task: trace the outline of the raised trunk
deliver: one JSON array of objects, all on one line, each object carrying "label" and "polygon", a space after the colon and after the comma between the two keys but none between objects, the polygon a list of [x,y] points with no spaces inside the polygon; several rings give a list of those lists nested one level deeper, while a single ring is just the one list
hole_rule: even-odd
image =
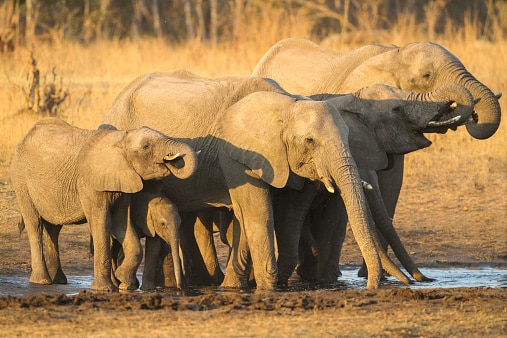
[{"label": "raised trunk", "polygon": [[469,121],[466,125],[468,131],[471,136],[477,139],[486,139],[490,137],[495,133],[499,126],[501,118],[501,109],[497,98],[492,91],[481,83],[473,79],[466,79],[460,83],[470,90],[476,103],[475,106],[475,113],[472,120]]},{"label": "raised trunk", "polygon": [[171,142],[165,149],[171,149],[171,155],[180,154],[176,158],[165,163],[173,175],[180,179],[184,179],[188,178],[195,173],[198,164],[197,153],[193,149],[193,148],[186,144],[173,141],[168,141]]}]

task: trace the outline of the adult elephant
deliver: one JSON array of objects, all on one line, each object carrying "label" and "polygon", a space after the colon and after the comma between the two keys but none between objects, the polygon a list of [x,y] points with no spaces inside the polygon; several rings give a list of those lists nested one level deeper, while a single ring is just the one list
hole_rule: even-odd
[{"label": "adult elephant", "polygon": [[[466,121],[467,130],[472,137],[479,139],[489,138],[495,133],[500,123],[501,113],[498,97],[488,88],[475,78],[454,55],[440,45],[430,42],[412,43],[403,47],[374,45],[365,46],[355,50],[338,53],[305,39],[290,38],[279,41],[266,52],[254,69],[252,75],[275,79],[286,91],[307,95],[312,95],[325,93],[334,94],[353,92],[361,88],[377,83],[382,83],[408,91],[428,92],[450,84],[458,84],[467,88],[471,93],[475,102],[474,114]],[[402,183],[404,166],[404,155],[395,155],[390,157],[390,163],[387,169],[379,170],[369,175],[375,178],[383,199],[387,214],[393,218]],[[429,132],[445,133],[451,126],[436,126]]]},{"label": "adult elephant", "polygon": [[299,188],[304,184],[304,178],[319,182],[330,192],[340,189],[350,220],[350,224],[370,272],[367,287],[377,289],[381,275],[381,265],[392,270],[397,268],[380,249],[367,208],[357,168],[350,155],[347,130],[338,114],[330,114],[335,108],[325,103],[289,95],[272,81],[254,77],[241,77],[203,78],[184,70],[148,74],[136,79],[121,92],[102,121],[103,126],[124,129],[147,125],[188,143],[197,150],[202,150],[196,174],[186,181],[175,181],[169,178],[164,194],[177,205],[180,212],[197,211],[211,206],[232,208],[243,233],[233,245],[233,253],[226,270],[225,286],[245,287],[250,254],[256,274],[257,288],[273,289],[278,279],[274,248],[273,214],[270,187],[281,188],[289,186]]}]

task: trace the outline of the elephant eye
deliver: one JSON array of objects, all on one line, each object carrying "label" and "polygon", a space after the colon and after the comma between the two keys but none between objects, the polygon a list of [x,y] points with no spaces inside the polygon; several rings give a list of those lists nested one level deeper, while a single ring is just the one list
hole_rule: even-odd
[{"label": "elephant eye", "polygon": [[311,144],[315,143],[314,142],[314,139],[311,137],[306,137],[305,139],[306,143]]},{"label": "elephant eye", "polygon": [[431,73],[427,72],[429,73],[425,73],[423,76],[424,79],[429,79],[431,77]]},{"label": "elephant eye", "polygon": [[142,149],[146,151],[150,149],[150,144],[149,143],[145,143],[142,147]]},{"label": "elephant eye", "polygon": [[396,106],[392,108],[392,112],[396,114],[400,114],[403,113],[403,108],[400,106]]}]

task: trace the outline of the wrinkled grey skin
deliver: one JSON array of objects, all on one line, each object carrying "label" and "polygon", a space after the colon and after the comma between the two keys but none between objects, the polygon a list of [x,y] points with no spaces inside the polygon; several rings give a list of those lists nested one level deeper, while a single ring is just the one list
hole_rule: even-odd
[{"label": "wrinkled grey skin", "polygon": [[172,255],[173,271],[176,283],[176,287],[180,289],[184,287],[183,277],[180,257],[179,252],[180,238],[179,231],[181,220],[178,210],[175,204],[163,196],[157,194],[146,192],[140,192],[133,195],[131,199],[131,215],[132,223],[136,229],[139,237],[145,237],[145,260],[143,272],[141,290],[153,290],[157,286],[164,286],[162,285],[156,285],[156,277],[160,248],[160,246],[165,244],[170,248]]},{"label": "wrinkled grey skin", "polygon": [[147,125],[188,143],[201,152],[197,173],[186,181],[174,181],[168,178],[164,195],[176,204],[181,213],[206,209],[211,206],[233,208],[240,232],[236,236],[223,285],[227,287],[246,287],[247,269],[251,255],[258,289],[273,289],[277,282],[277,271],[274,248],[274,226],[270,187],[281,188],[288,186],[301,187],[304,183],[304,178],[322,183],[328,191],[340,190],[349,216],[350,224],[370,272],[367,287],[378,288],[381,275],[381,266],[390,264],[397,268],[381,250],[366,203],[359,176],[348,147],[348,134],[339,114],[330,114],[335,108],[325,103],[288,95],[271,81],[255,77],[202,78],[186,71],[150,74],[136,79],[122,91],[102,121],[103,125],[124,129]]},{"label": "wrinkled grey skin", "polygon": [[[348,126],[351,152],[359,168],[363,179],[368,182],[373,182],[373,187],[365,192],[377,227],[393,248],[398,258],[409,273],[417,280],[426,279],[417,268],[403,246],[385,210],[375,178],[367,175],[373,170],[388,166],[388,157],[395,154],[403,154],[427,147],[432,143],[423,135],[424,131],[437,125],[455,125],[456,121],[464,120],[473,113],[473,101],[470,92],[460,85],[449,85],[434,92],[422,95],[383,85],[375,85],[348,95],[314,95],[314,99],[324,99],[335,106]],[[345,232],[346,218],[339,216],[346,214],[338,195],[333,195],[323,192],[317,193],[314,187],[308,185],[299,191],[291,189],[278,189],[273,192],[274,204],[275,230],[278,244],[278,284],[286,284],[297,263],[299,236],[303,230],[303,241],[313,255],[322,259],[307,259],[298,271],[306,279],[322,282],[334,282],[340,273],[337,264]],[[310,229],[302,229],[305,216],[309,209],[313,210],[311,223],[317,224]],[[232,240],[223,235],[228,230],[230,219],[218,224],[225,244]],[[200,246],[204,257],[208,257],[209,253]],[[311,232],[317,233],[316,239],[311,236]]]},{"label": "wrinkled grey skin", "polygon": [[118,268],[116,276],[121,282],[120,287],[125,289],[138,288],[135,273],[142,257],[141,247],[136,234],[131,225],[129,216],[130,194],[143,190],[144,181],[159,180],[172,174],[180,179],[188,178],[194,173],[197,163],[196,153],[188,145],[175,141],[160,133],[147,127],[126,131],[100,130],[86,130],[74,127],[57,118],[45,118],[38,122],[19,143],[11,164],[11,176],[22,218],[20,228],[26,227],[30,244],[32,268],[30,282],[39,284],[66,283],[66,278],[61,268],[58,246],[58,235],[62,226],[88,221],[93,239],[94,253],[94,278],[91,289],[112,291],[116,289],[111,280],[110,234],[122,244],[125,255],[124,263]]},{"label": "wrinkled grey skin", "polygon": [[[475,103],[474,114],[465,122],[467,129],[471,136],[478,139],[490,138],[498,128],[501,117],[501,110],[498,101],[499,96],[495,96],[492,91],[470,74],[459,60],[442,46],[430,42],[412,43],[402,47],[393,46],[369,45],[350,51],[338,53],[305,39],[290,38],[282,40],[268,50],[254,69],[253,75],[271,78],[278,82],[286,91],[306,95],[348,93],[376,83],[382,83],[408,91],[429,92],[449,84],[463,85],[471,92]],[[394,155],[391,159],[389,168],[368,174],[376,178],[388,215],[393,218],[403,178],[404,155]],[[434,128],[428,128],[426,132],[446,133],[450,126],[442,126]],[[364,269],[361,274],[365,274]]]}]

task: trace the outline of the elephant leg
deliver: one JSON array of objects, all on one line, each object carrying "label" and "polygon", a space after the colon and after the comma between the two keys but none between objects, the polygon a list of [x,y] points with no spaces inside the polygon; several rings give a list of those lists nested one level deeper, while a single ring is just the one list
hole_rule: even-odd
[{"label": "elephant leg", "polygon": [[116,277],[116,272],[118,265],[122,262],[124,257],[121,245],[118,241],[111,236],[111,279],[114,285],[118,288],[120,284],[120,282]]},{"label": "elephant leg", "polygon": [[241,234],[241,228],[239,223],[235,217],[234,217],[226,232],[227,242],[230,246],[229,257],[228,257],[225,275],[221,286],[227,288],[247,288],[251,266],[251,258],[247,242],[245,236]]},{"label": "elephant leg", "polygon": [[390,169],[386,170],[382,170],[376,171],[378,179],[378,183],[384,204],[388,213],[389,217],[394,218],[395,211],[397,203],[401,189],[403,180],[404,166],[404,155],[392,155],[393,164]]},{"label": "elephant leg", "polygon": [[331,283],[336,281],[341,274],[339,267],[340,254],[345,237],[347,222],[347,213],[342,198],[337,194],[327,195],[325,200],[316,208],[312,210],[311,217],[311,227],[318,246],[317,246],[319,254],[318,259],[318,274],[317,279],[319,283]]},{"label": "elephant leg", "polygon": [[47,269],[43,252],[43,230],[44,226],[37,211],[33,208],[31,204],[28,206],[20,201],[19,203],[21,214],[23,215],[20,221],[20,229],[25,228],[28,236],[31,254],[31,265],[32,271],[30,277],[30,283],[43,284],[47,285],[52,283],[51,277]]},{"label": "elephant leg", "polygon": [[94,279],[91,285],[91,290],[104,291],[116,291],[117,287],[113,283],[111,279],[111,273],[112,269],[111,262],[111,212],[108,206],[108,192],[96,194],[82,194],[81,201],[89,225],[93,243],[94,265]]},{"label": "elephant leg", "polygon": [[61,264],[59,252],[59,246],[58,241],[60,232],[62,227],[60,226],[51,224],[47,222],[43,222],[44,224],[43,235],[44,233],[44,254],[46,265],[48,272],[52,279],[52,283],[57,284],[67,284],[67,279],[62,269]]},{"label": "elephant leg", "polygon": [[310,215],[307,215],[304,221],[300,239],[299,248],[299,264],[297,268],[297,273],[303,281],[312,282],[317,282],[318,270],[318,246],[310,228]]},{"label": "elephant leg", "polygon": [[122,262],[118,266],[115,273],[116,278],[120,281],[119,289],[123,290],[136,290],[139,286],[139,282],[136,276],[138,268],[141,263],[143,255],[142,248],[139,238],[131,222],[130,215],[130,198],[125,196],[116,202],[115,209],[112,213],[112,232],[116,240],[121,244],[124,257]]},{"label": "elephant leg", "polygon": [[275,191],[273,201],[274,225],[278,247],[278,257],[277,261],[278,273],[278,285],[288,285],[288,280],[294,271],[298,262],[298,248],[302,229],[305,217],[317,192],[314,184],[306,183],[301,191],[298,191],[288,188]]},{"label": "elephant leg", "polygon": [[145,248],[145,257],[143,273],[142,278],[141,290],[145,291],[150,290],[154,290],[156,287],[155,281],[156,279],[156,273],[160,250],[160,245],[161,239],[157,236],[153,237],[146,237]]},{"label": "elephant leg", "polygon": [[[235,218],[239,223],[241,231],[240,238],[244,236],[246,241],[241,248],[233,246],[233,251],[230,260],[234,268],[234,272],[239,274],[239,278],[248,277],[248,262],[246,254],[249,248],[258,289],[274,289],[277,283],[277,269],[274,244],[274,222],[270,186],[258,178],[248,175],[229,175],[225,174]],[[221,166],[235,173],[249,172],[249,169],[242,164],[222,155],[220,161]],[[231,269],[227,269],[225,280],[227,280]],[[240,240],[238,244],[244,243]]]},{"label": "elephant leg", "polygon": [[180,244],[183,256],[183,268],[187,286],[188,285],[212,285],[212,280],[209,274],[198,244],[195,235],[195,226],[197,222],[197,215],[193,212],[189,213],[181,213],[180,237],[181,236]]},{"label": "elephant leg", "polygon": [[199,212],[195,225],[194,234],[207,271],[206,279],[209,279],[212,284],[216,285],[220,285],[224,279],[224,275],[220,267],[213,236],[213,223],[214,217],[217,211],[212,209],[203,212]]}]

